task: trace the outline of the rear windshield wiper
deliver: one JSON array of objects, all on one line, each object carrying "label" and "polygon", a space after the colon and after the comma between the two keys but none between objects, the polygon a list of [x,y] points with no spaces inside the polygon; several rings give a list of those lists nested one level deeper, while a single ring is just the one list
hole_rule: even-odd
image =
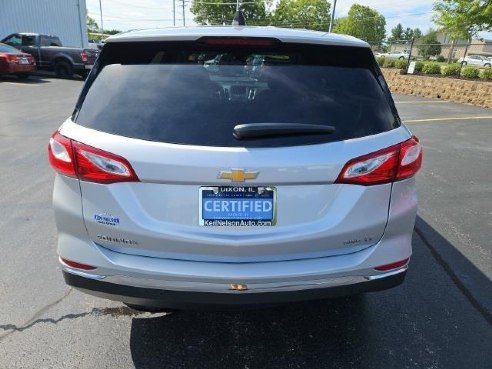
[{"label": "rear windshield wiper", "polygon": [[233,136],[238,140],[251,138],[271,136],[296,135],[332,134],[336,131],[335,127],[331,126],[315,124],[289,123],[248,123],[246,124],[240,124],[235,126],[233,130]]}]

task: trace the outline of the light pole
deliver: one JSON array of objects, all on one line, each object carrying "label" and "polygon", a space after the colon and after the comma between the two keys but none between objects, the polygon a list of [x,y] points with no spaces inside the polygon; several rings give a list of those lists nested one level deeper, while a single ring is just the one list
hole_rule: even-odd
[{"label": "light pole", "polygon": [[331,19],[328,32],[332,32],[333,25],[335,16],[335,12],[336,8],[337,0],[334,0],[333,8],[332,10]]},{"label": "light pole", "polygon": [[101,34],[104,34],[103,20],[102,5],[101,1],[103,0],[99,0],[100,10],[100,14],[101,30]]}]

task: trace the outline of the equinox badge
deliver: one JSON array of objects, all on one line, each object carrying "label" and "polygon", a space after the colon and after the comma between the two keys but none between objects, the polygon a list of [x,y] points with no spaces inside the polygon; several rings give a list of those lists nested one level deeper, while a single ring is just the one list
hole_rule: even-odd
[{"label": "equinox badge", "polygon": [[244,182],[245,180],[256,179],[259,173],[260,172],[252,172],[246,171],[242,169],[233,169],[230,171],[220,171],[218,177],[220,179],[229,179],[233,182]]}]

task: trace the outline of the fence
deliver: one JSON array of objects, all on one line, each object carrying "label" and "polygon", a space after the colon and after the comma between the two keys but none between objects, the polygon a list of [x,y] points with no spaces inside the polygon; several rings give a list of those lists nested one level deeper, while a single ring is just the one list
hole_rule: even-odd
[{"label": "fence", "polygon": [[479,55],[487,57],[492,57],[492,41],[483,41],[475,40],[471,42],[438,43],[434,44],[426,44],[411,40],[412,41],[389,43],[387,47],[388,52],[401,52],[405,51],[410,54],[416,59],[422,59],[424,60],[429,58],[435,60],[439,59],[443,61],[454,62],[469,55]]},{"label": "fence", "polygon": [[[427,44],[421,43],[415,40],[409,41],[388,43],[386,47],[387,53],[374,53],[385,58],[380,62],[383,66],[396,67],[408,70],[411,61],[421,61],[434,64],[427,69],[435,71],[426,74],[442,74],[446,76],[451,76],[473,78],[482,77],[486,80],[491,79],[492,71],[484,71],[492,66],[492,41],[483,40],[474,40],[470,42],[463,41],[459,42]],[[421,72],[422,63],[416,63],[421,66],[417,72]],[[464,66],[470,66],[475,68],[467,68],[463,71]],[[400,62],[390,62],[396,59],[400,59]],[[379,47],[372,47],[377,51]]]}]

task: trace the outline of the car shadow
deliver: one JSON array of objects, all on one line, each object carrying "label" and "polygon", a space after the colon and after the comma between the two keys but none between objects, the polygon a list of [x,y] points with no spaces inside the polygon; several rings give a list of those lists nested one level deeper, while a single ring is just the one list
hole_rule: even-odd
[{"label": "car shadow", "polygon": [[27,78],[18,78],[17,76],[11,75],[3,75],[1,76],[0,77],[0,83],[3,82],[7,82],[26,85],[38,85],[48,83],[50,83],[50,81],[45,79],[45,77],[43,77],[36,75],[31,75]]},{"label": "car shadow", "polygon": [[492,360],[492,353],[489,349],[492,331],[487,323],[490,319],[480,300],[473,300],[473,295],[460,280],[463,276],[477,282],[486,294],[491,288],[490,280],[457,251],[450,242],[419,217],[413,237],[413,254],[405,283],[389,290],[343,298],[291,304],[269,309],[235,312],[201,312],[183,311],[168,315],[137,315],[132,318],[130,337],[130,351],[135,368],[198,368],[202,369],[261,368],[351,368],[355,369],[436,368],[456,369],[489,367]]},{"label": "car shadow", "polygon": [[54,72],[46,71],[38,71],[37,70],[36,75],[37,76],[50,79],[57,79],[64,80],[79,81],[84,82],[86,78],[78,74],[74,74],[70,77],[61,77],[57,76]]},{"label": "car shadow", "polygon": [[133,362],[136,368],[225,368],[320,367],[317,363],[328,362],[337,367],[347,361],[358,362],[365,357],[361,349],[366,341],[367,326],[364,311],[365,299],[363,295],[354,297],[293,304],[288,306],[251,311],[233,312],[178,312],[171,315],[153,318],[134,317],[132,321],[130,344]]},{"label": "car shadow", "polygon": [[444,269],[454,283],[467,298],[486,318],[492,324],[492,284],[490,278],[484,274],[471,262],[450,242],[419,215],[416,218],[415,231],[422,239],[428,247],[434,257]]}]

